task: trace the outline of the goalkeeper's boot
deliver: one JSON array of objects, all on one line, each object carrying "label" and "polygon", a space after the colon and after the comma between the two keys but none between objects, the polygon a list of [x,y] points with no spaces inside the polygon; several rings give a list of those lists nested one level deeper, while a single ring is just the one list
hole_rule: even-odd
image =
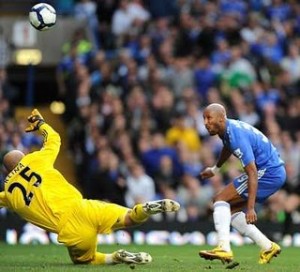
[{"label": "goalkeeper's boot", "polygon": [[233,252],[231,251],[226,251],[219,246],[211,250],[203,250],[199,252],[199,256],[207,260],[213,260],[218,259],[216,260],[221,260],[223,264],[226,263],[231,263],[229,262],[233,261]]},{"label": "goalkeeper's boot", "polygon": [[119,250],[113,253],[113,259],[114,263],[118,263],[137,264],[146,264],[151,262],[152,260],[152,259],[151,255],[145,252],[141,252],[135,253],[129,252],[122,249]]},{"label": "goalkeeper's boot", "polygon": [[175,212],[179,210],[180,208],[180,204],[177,202],[173,200],[169,199],[164,199],[160,200],[147,202],[143,204],[143,208],[146,213],[150,215],[167,212]]},{"label": "goalkeeper's boot", "polygon": [[260,253],[259,264],[266,264],[270,262],[273,257],[277,257],[281,252],[281,249],[279,245],[273,242],[272,241],[272,245],[270,249],[261,251]]}]

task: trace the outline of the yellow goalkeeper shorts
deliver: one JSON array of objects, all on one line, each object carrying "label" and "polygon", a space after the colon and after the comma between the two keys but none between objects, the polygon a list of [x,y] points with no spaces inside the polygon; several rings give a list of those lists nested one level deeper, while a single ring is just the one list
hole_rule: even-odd
[{"label": "yellow goalkeeper shorts", "polygon": [[67,215],[60,229],[58,236],[58,241],[68,247],[70,256],[74,263],[87,263],[93,260],[95,254],[97,249],[97,234],[108,234],[113,231],[112,227],[117,223],[123,220],[129,209],[115,204],[94,200],[89,200],[83,199],[75,205],[74,209]]}]

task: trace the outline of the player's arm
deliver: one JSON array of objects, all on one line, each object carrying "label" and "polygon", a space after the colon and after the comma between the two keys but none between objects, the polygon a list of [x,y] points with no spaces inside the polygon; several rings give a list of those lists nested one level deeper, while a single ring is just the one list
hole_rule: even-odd
[{"label": "player's arm", "polygon": [[240,137],[239,146],[238,144],[239,154],[240,152],[239,158],[243,166],[244,170],[248,177],[248,191],[247,206],[246,219],[247,223],[255,223],[257,219],[257,216],[254,208],[255,208],[256,195],[257,191],[258,183],[258,173],[257,168],[255,162],[255,158],[252,147],[249,140],[245,137]]},{"label": "player's arm", "polygon": [[61,141],[59,134],[49,125],[47,124],[42,116],[39,112],[38,110],[34,109],[31,114],[28,118],[29,125],[26,129],[25,132],[39,131],[43,137],[44,138],[43,145],[42,149],[38,152],[40,152],[43,154],[44,158],[46,158],[48,163],[54,164],[55,161],[60,149]]},{"label": "player's arm", "polygon": [[59,135],[51,126],[46,123],[45,123],[40,126],[39,130],[41,133],[44,139],[43,146],[41,150],[41,152],[45,154],[46,157],[47,155],[47,160],[52,161],[50,162],[54,163],[56,159],[59,152],[61,143],[61,139]]},{"label": "player's arm", "polygon": [[255,223],[257,219],[257,216],[255,212],[255,206],[256,198],[258,183],[258,175],[257,168],[254,162],[255,161],[251,161],[248,165],[244,167],[245,173],[247,174],[248,178],[248,191],[247,210],[246,217],[247,223]]},{"label": "player's arm", "polygon": [[220,156],[217,163],[216,162],[216,167],[220,168],[228,159],[232,154],[232,152],[225,146],[224,145],[220,154]]},{"label": "player's arm", "polygon": [[6,196],[4,191],[0,192],[0,209],[4,207],[7,207],[7,201]]},{"label": "player's arm", "polygon": [[200,177],[203,179],[206,179],[211,177],[215,175],[219,170],[221,166],[225,163],[232,154],[232,152],[225,146],[223,146],[222,150],[219,157],[218,161],[215,166],[211,167],[208,167],[204,169],[205,170],[200,173]]}]

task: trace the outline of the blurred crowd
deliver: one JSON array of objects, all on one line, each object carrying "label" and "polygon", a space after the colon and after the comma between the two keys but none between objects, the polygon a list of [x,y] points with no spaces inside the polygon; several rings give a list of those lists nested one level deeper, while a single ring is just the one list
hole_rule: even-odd
[{"label": "blurred crowd", "polygon": [[[212,196],[242,171],[240,163],[232,157],[224,166],[221,172],[209,180],[199,180],[199,173],[204,167],[214,165],[222,145],[219,139],[208,135],[203,123],[202,112],[207,103],[217,102],[226,105],[229,117],[242,120],[262,130],[278,149],[286,164],[287,174],[287,185],[264,206],[258,207],[260,216],[276,222],[284,222],[284,235],[291,232],[291,222],[299,222],[300,188],[300,5],[297,1],[265,0],[105,0],[98,1],[86,0],[76,1],[66,0],[53,3],[61,14],[86,21],[89,29],[89,34],[82,29],[76,30],[70,40],[62,47],[62,58],[57,67],[57,82],[60,98],[66,105],[64,120],[68,128],[70,149],[75,162],[79,184],[86,197],[106,200],[132,207],[136,203],[164,197],[177,199],[184,207],[179,217],[184,221],[194,221],[206,218],[210,214]],[[14,134],[6,123],[0,126],[1,146],[5,143],[1,132]],[[7,114],[0,102],[0,115]],[[9,142],[13,142],[13,137],[9,137]]]}]

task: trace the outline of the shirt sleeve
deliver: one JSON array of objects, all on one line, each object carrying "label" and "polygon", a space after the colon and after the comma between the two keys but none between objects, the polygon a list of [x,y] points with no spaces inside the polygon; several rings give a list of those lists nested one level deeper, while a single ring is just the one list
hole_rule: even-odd
[{"label": "shirt sleeve", "polygon": [[4,191],[3,191],[1,192],[0,193],[0,208],[7,207],[7,201],[6,196]]},{"label": "shirt sleeve", "polygon": [[44,158],[45,160],[43,161],[46,161],[52,165],[53,165],[56,159],[60,149],[61,141],[59,134],[49,125],[45,123],[40,126],[39,130],[43,137],[43,146],[39,152],[38,150],[39,156],[40,158]]}]

